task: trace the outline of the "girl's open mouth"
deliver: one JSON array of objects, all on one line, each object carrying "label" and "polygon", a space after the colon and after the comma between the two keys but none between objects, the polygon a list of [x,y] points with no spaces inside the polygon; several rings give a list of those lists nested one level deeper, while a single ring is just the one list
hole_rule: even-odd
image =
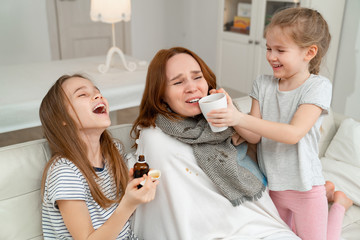
[{"label": "girl's open mouth", "polygon": [[96,105],[93,110],[93,112],[97,114],[101,114],[106,113],[106,108],[105,104],[101,103],[97,105]]}]

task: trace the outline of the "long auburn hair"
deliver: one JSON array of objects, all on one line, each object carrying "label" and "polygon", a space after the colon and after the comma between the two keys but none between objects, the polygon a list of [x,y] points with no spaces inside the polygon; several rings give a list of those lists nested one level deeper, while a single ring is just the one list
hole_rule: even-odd
[{"label": "long auburn hair", "polygon": [[139,109],[139,114],[133,125],[131,132],[133,137],[138,138],[140,133],[137,127],[139,126],[144,127],[148,127],[152,126],[155,127],[155,121],[158,114],[162,114],[170,119],[179,119],[179,115],[169,110],[168,105],[163,101],[167,82],[166,73],[166,65],[169,59],[175,55],[183,53],[192,56],[199,64],[204,77],[207,82],[209,87],[209,91],[216,88],[216,76],[203,60],[196,54],[190,50],[182,47],[174,47],[169,49],[163,49],[158,51],[150,63],[148,69],[146,79],[145,87],[141,102]]},{"label": "long auburn hair", "polygon": [[96,181],[97,175],[91,164],[87,156],[88,148],[84,141],[79,136],[79,129],[74,120],[70,115],[68,111],[69,106],[73,109],[81,125],[81,123],[73,106],[63,90],[62,86],[64,82],[72,78],[79,77],[89,79],[79,74],[61,76],[49,90],[42,100],[39,113],[43,131],[48,142],[52,153],[52,157],[45,166],[42,177],[41,190],[42,196],[44,193],[45,183],[48,171],[52,164],[60,158],[66,158],[77,166],[84,176],[89,186],[91,194],[96,202],[105,209],[115,202],[120,202],[122,196],[125,191],[129,178],[128,173],[128,169],[109,132],[106,130],[101,134],[100,141],[101,151],[107,162],[111,173],[113,176],[116,187],[116,199],[111,199],[107,198]]},{"label": "long auburn hair", "polygon": [[331,37],[327,23],[320,13],[317,11],[312,9],[300,7],[294,7],[285,9],[278,12],[271,18],[271,21],[267,27],[266,26],[265,35],[271,29],[276,26],[280,27],[285,33],[289,35],[298,46],[302,48],[305,47],[309,47],[312,45],[316,45],[318,49],[316,56],[310,61],[309,66],[309,72],[313,74],[318,74],[320,70],[320,67],[322,59],[325,55],[329,47]]}]

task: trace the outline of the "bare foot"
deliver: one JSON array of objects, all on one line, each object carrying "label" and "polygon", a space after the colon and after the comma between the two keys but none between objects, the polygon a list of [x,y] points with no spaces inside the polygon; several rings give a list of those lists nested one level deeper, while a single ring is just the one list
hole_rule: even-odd
[{"label": "bare foot", "polygon": [[338,203],[343,206],[344,206],[346,212],[353,204],[353,201],[349,198],[346,196],[346,194],[340,191],[336,191],[334,194],[334,203]]},{"label": "bare foot", "polygon": [[335,185],[330,181],[326,181],[325,186],[326,190],[326,194],[328,202],[333,202],[334,200]]}]

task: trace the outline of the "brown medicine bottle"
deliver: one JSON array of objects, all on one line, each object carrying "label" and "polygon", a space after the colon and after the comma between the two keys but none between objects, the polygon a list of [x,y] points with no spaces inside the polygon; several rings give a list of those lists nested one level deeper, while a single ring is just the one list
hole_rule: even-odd
[{"label": "brown medicine bottle", "polygon": [[139,155],[137,162],[135,163],[133,168],[134,170],[134,178],[139,178],[143,176],[145,174],[147,175],[149,170],[149,166],[146,162],[144,155]]}]

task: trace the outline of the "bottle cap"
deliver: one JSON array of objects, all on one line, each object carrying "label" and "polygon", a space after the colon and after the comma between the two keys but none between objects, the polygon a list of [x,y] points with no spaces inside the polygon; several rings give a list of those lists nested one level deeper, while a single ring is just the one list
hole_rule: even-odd
[{"label": "bottle cap", "polygon": [[146,162],[144,155],[139,155],[138,160],[138,162]]}]

